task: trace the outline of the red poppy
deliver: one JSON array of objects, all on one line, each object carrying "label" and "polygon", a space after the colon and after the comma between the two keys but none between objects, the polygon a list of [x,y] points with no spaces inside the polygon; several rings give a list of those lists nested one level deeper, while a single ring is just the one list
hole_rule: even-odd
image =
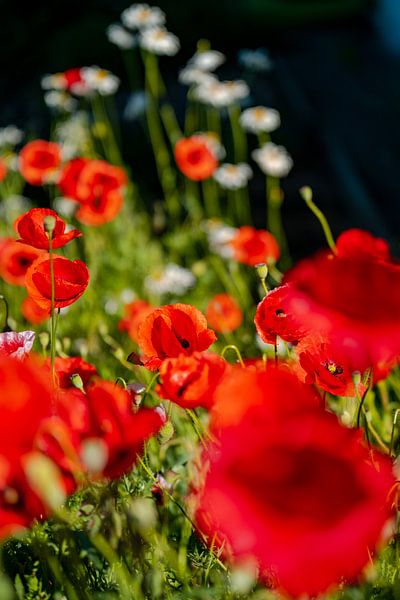
[{"label": "red poppy", "polygon": [[186,356],[190,355],[197,351],[206,350],[216,339],[215,333],[207,327],[207,321],[203,314],[193,306],[184,304],[165,305],[155,310],[139,325],[138,336],[138,344],[143,354],[142,359],[143,364],[151,370],[156,370],[164,359],[176,357],[182,354]]},{"label": "red poppy", "polygon": [[205,180],[211,177],[215,171],[218,165],[217,159],[205,141],[199,136],[193,136],[178,140],[174,148],[174,154],[176,163],[182,173],[188,178],[195,181]]},{"label": "red poppy", "polygon": [[19,169],[21,174],[27,182],[33,185],[41,185],[51,180],[60,166],[61,162],[61,147],[56,143],[50,142],[39,139],[28,143],[21,149],[19,157]]},{"label": "red poppy", "polygon": [[0,182],[2,182],[5,178],[7,176],[8,170],[6,162],[1,158],[0,159]]},{"label": "red poppy", "polygon": [[156,391],[160,396],[188,409],[199,407],[210,408],[213,402],[213,394],[225,370],[227,363],[217,354],[196,352],[189,356],[181,356],[164,360],[160,368],[161,385],[158,385]]},{"label": "red poppy", "polygon": [[24,286],[25,282],[25,276],[28,269],[37,258],[43,254],[43,252],[32,247],[18,242],[11,238],[3,238],[0,242],[0,275],[8,284]]},{"label": "red poppy", "polygon": [[278,259],[280,255],[280,251],[279,246],[274,236],[269,232],[265,230],[258,230],[250,226],[244,226],[237,229],[235,236],[229,242],[234,254],[234,259],[250,266],[254,266],[260,263],[275,263]]},{"label": "red poppy", "polygon": [[400,303],[400,265],[366,256],[359,257],[335,256],[327,250],[300,262],[285,275],[284,281],[292,283],[284,300],[283,308],[286,314],[291,314],[305,329],[313,330],[329,341],[332,347],[338,346],[341,353],[347,348],[349,359],[357,370],[362,372],[369,367],[383,367],[394,360],[400,353],[400,321],[398,317],[398,307]]},{"label": "red poppy", "polygon": [[52,398],[52,389],[47,372],[41,368],[41,364],[32,354],[22,362],[12,358],[4,356],[0,357],[0,421],[1,425],[0,448],[10,447],[26,451],[32,448],[32,441],[40,422],[51,414]]},{"label": "red poppy", "polygon": [[[84,386],[88,385],[91,380],[97,375],[97,371],[94,365],[87,362],[80,357],[55,357],[54,363],[57,379],[58,386],[63,389],[67,389],[75,387],[74,386],[70,378],[74,375],[79,375]],[[49,358],[46,365],[50,366],[50,360]]]},{"label": "red poppy", "polygon": [[84,225],[93,226],[100,226],[113,220],[121,211],[123,204],[123,196],[119,190],[111,190],[92,200],[81,204],[75,214],[76,219]]},{"label": "red poppy", "polygon": [[53,210],[44,208],[33,208],[16,219],[14,226],[15,231],[20,235],[21,241],[36,248],[43,249],[49,249],[49,237],[44,225],[44,219],[49,216],[55,217],[55,226],[52,235],[52,247],[56,249],[65,245],[77,237],[83,235],[80,231],[75,229],[65,232],[66,224]]},{"label": "red poppy", "polygon": [[[132,399],[130,393],[113,383],[96,379],[86,387],[85,394],[75,389],[63,389],[58,396],[58,413],[70,435],[70,441],[75,450],[75,455],[81,462],[82,469],[90,475],[98,477],[102,476],[114,479],[129,471],[136,461],[137,455],[142,451],[144,442],[158,431],[164,421],[156,409],[141,408],[136,412],[132,412]],[[59,444],[59,436],[53,434],[52,427],[43,428],[39,447],[58,463],[62,461],[63,468],[67,470],[71,464],[71,460],[62,460],[63,454]],[[62,435],[62,429],[58,428]]]},{"label": "red poppy", "polygon": [[87,86],[83,77],[82,76],[82,68],[71,68],[62,73],[65,83],[63,87],[68,91],[80,95],[82,94]]},{"label": "red poppy", "polygon": [[126,331],[131,339],[137,344],[138,338],[138,329],[140,324],[154,309],[154,307],[146,301],[138,299],[128,304],[124,308],[124,317],[118,322],[118,329],[121,331]]},{"label": "red poppy", "polygon": [[285,297],[288,292],[288,285],[284,285],[276,288],[267,294],[262,301],[258,304],[254,321],[257,332],[263,342],[269,344],[275,344],[277,336],[290,343],[296,343],[304,336],[304,332],[292,316],[284,311],[283,306]]},{"label": "red poppy", "polygon": [[209,302],[206,309],[206,318],[211,327],[218,332],[232,332],[240,326],[243,320],[243,314],[238,304],[233,297],[226,293],[222,293],[214,296]]},{"label": "red poppy", "polygon": [[53,500],[56,496],[61,505],[66,495],[66,487],[58,468],[39,452],[33,450],[25,453],[8,453],[0,455],[0,538],[3,539],[29,527],[34,520],[41,520],[49,515],[50,509],[41,489],[34,489],[41,486],[35,485],[35,474],[38,468],[47,469],[47,486],[52,488]]},{"label": "red poppy", "polygon": [[215,392],[213,407],[211,414],[213,429],[239,424],[244,415],[249,408],[263,404],[268,396],[271,400],[271,410],[290,412],[312,408],[318,408],[321,404],[321,397],[315,389],[306,385],[296,376],[291,371],[287,364],[283,364],[278,367],[258,361],[244,368],[235,365],[229,367]]},{"label": "red poppy", "polygon": [[[89,278],[89,272],[84,262],[78,260],[72,261],[64,257],[57,255],[53,255],[55,303],[54,304],[55,308],[63,308],[73,303],[80,298],[88,286]],[[46,253],[41,256],[31,265],[26,274],[25,281],[26,288],[31,298],[41,307],[45,309],[51,308],[50,255]]]},{"label": "red poppy", "polygon": [[[293,597],[314,596],[327,591],[332,585],[355,581],[369,562],[383,534],[384,527],[391,513],[389,496],[394,483],[390,460],[375,451],[372,459],[369,449],[364,446],[360,431],[342,427],[334,415],[314,407],[312,388],[297,382],[290,387],[303,387],[302,398],[288,395],[288,375],[277,370],[270,381],[267,374],[252,372],[245,374],[247,385],[236,386],[239,397],[255,395],[261,400],[257,405],[252,404],[239,420],[219,431],[219,444],[207,455],[211,465],[197,496],[196,519],[200,530],[212,541],[224,546],[224,553],[236,561],[253,557],[259,562],[261,580]],[[229,396],[222,383],[218,386],[219,395]],[[229,394],[230,403],[235,404],[239,398]]]},{"label": "red poppy", "polygon": [[84,164],[77,181],[75,198],[82,203],[96,201],[109,192],[119,190],[127,184],[127,177],[125,172],[122,168],[112,165],[105,161],[101,160],[89,160]]},{"label": "red poppy", "polygon": [[50,318],[50,310],[42,308],[28,296],[22,301],[21,308],[21,312],[23,316],[29,323],[34,324],[38,324],[42,323]]},{"label": "red poppy", "polygon": [[[308,335],[302,341],[296,349],[299,357],[300,364],[306,373],[305,382],[311,384],[315,383],[324,390],[334,395],[350,397],[354,397],[356,393],[354,382],[353,373],[357,370],[350,361],[351,357],[346,349],[343,353],[338,346],[331,347],[329,342],[324,342],[319,336],[313,335]],[[359,389],[360,396],[365,391],[365,387],[360,382]]]},{"label": "red poppy", "polygon": [[64,196],[71,199],[77,200],[77,185],[83,168],[92,160],[88,158],[79,157],[71,160],[65,164],[62,170],[57,184]]},{"label": "red poppy", "polygon": [[391,260],[390,247],[387,241],[381,238],[374,237],[372,234],[363,230],[354,228],[347,230],[340,234],[336,241],[336,248],[338,256],[360,258],[373,258],[385,260]]}]

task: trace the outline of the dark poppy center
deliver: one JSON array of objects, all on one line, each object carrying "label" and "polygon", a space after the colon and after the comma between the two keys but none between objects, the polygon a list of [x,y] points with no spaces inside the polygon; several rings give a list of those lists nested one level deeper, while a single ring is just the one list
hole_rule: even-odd
[{"label": "dark poppy center", "polygon": [[178,338],[178,340],[181,346],[185,349],[189,348],[190,344],[189,341],[183,338]]}]

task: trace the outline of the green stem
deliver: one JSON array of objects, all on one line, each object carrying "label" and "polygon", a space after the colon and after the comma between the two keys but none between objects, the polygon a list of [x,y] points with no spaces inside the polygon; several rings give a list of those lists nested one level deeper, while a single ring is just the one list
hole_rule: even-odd
[{"label": "green stem", "polygon": [[311,188],[306,186],[300,189],[300,193],[307,205],[317,218],[321,225],[325,235],[328,245],[334,254],[338,253],[337,252],[336,245],[328,222],[325,216],[321,210],[316,206],[312,199],[313,195]]},{"label": "green stem", "polygon": [[247,157],[247,142],[246,137],[241,127],[239,122],[240,112],[240,106],[234,105],[228,108],[228,112],[231,126],[232,136],[233,141],[234,153],[236,163],[245,162]]},{"label": "green stem", "polygon": [[54,270],[53,251],[52,236],[52,232],[49,232],[49,252],[50,270],[51,292],[51,320],[50,329],[51,359],[51,367],[53,386],[57,385],[56,384],[55,362],[56,340],[56,330],[55,307],[55,287]]},{"label": "green stem", "polygon": [[238,358],[240,364],[244,369],[245,365],[241,354],[237,346],[232,344],[228,344],[230,345],[225,346],[221,353],[221,357],[224,358],[227,351],[232,350],[235,352]]}]

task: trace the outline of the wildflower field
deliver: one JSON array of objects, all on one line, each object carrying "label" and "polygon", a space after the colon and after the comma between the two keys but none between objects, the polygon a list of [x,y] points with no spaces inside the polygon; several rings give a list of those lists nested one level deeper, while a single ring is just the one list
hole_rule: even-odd
[{"label": "wildflower field", "polygon": [[[397,599],[400,593],[397,466],[400,413],[400,264],[386,241],[360,229],[347,229],[335,237],[309,186],[300,188],[297,200],[309,206],[309,218],[321,224],[321,251],[297,262],[292,259],[280,212],[284,197],[280,182],[296,167],[287,149],[272,141],[282,121],[277,108],[249,105],[249,78],[224,80],[224,55],[203,40],[194,45],[194,55],[175,75],[187,91],[184,111],[173,105],[162,73],[166,60],[180,51],[179,39],[166,28],[166,14],[158,8],[138,3],[124,9],[120,22],[109,25],[106,36],[122,53],[133,89],[126,111],[140,116],[141,135],[130,143],[153,151],[146,171],[127,161],[121,141],[122,123],[115,104],[120,78],[98,66],[82,66],[42,76],[44,100],[51,112],[51,129],[46,140],[10,124],[0,130],[0,600],[143,600],[147,599],[196,600],[300,598]],[[269,56],[261,50],[243,53],[243,69],[258,71],[268,68]],[[265,199],[262,226],[254,220],[256,210],[248,184],[257,178]]]}]

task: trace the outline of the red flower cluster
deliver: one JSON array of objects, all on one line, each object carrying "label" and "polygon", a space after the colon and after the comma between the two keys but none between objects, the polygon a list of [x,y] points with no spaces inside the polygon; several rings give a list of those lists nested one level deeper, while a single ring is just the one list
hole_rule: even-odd
[{"label": "red flower cluster", "polygon": [[233,258],[239,262],[252,266],[262,263],[274,263],[279,259],[280,253],[279,246],[274,236],[269,232],[265,230],[258,230],[250,226],[244,226],[237,229],[235,236],[231,239],[229,243],[233,251]]},{"label": "red flower cluster", "polygon": [[237,561],[254,556],[260,564],[260,577],[267,583],[295,597],[303,595],[314,596],[327,591],[333,584],[355,581],[369,561],[379,542],[385,524],[391,513],[389,495],[394,482],[390,460],[376,452],[373,457],[363,443],[360,432],[342,427],[334,416],[318,407],[318,401],[312,388],[299,382],[295,376],[271,367],[265,372],[237,369],[228,373],[215,392],[214,432],[218,437],[218,443],[202,460],[208,459],[210,467],[196,494],[196,518],[199,528],[209,539],[223,547],[225,555]]},{"label": "red flower cluster", "polygon": [[207,179],[211,177],[217,168],[218,162],[216,157],[204,139],[200,136],[195,135],[188,138],[182,138],[175,144],[174,153],[176,163],[181,172],[188,178],[195,181],[199,181]]},{"label": "red flower cluster", "polygon": [[[79,483],[83,483],[89,477],[115,478],[131,469],[146,439],[157,432],[164,421],[158,410],[142,408],[134,412],[132,408],[132,397],[129,392],[111,383],[96,378],[96,368],[78,358],[56,359],[56,369],[60,386],[54,390],[50,384],[49,369],[30,356],[22,362],[6,357],[0,357],[0,433],[0,537],[4,537],[22,527],[28,527],[33,519],[42,519],[65,500],[66,496],[74,491]],[[72,387],[71,375],[79,375],[84,386],[84,391]]]},{"label": "red flower cluster", "polygon": [[58,182],[58,186],[65,197],[79,203],[75,216],[82,224],[98,226],[113,220],[119,213],[123,204],[122,188],[127,184],[126,173],[119,167],[114,166],[102,160],[94,160],[87,158],[77,158],[68,162],[64,167]]}]

